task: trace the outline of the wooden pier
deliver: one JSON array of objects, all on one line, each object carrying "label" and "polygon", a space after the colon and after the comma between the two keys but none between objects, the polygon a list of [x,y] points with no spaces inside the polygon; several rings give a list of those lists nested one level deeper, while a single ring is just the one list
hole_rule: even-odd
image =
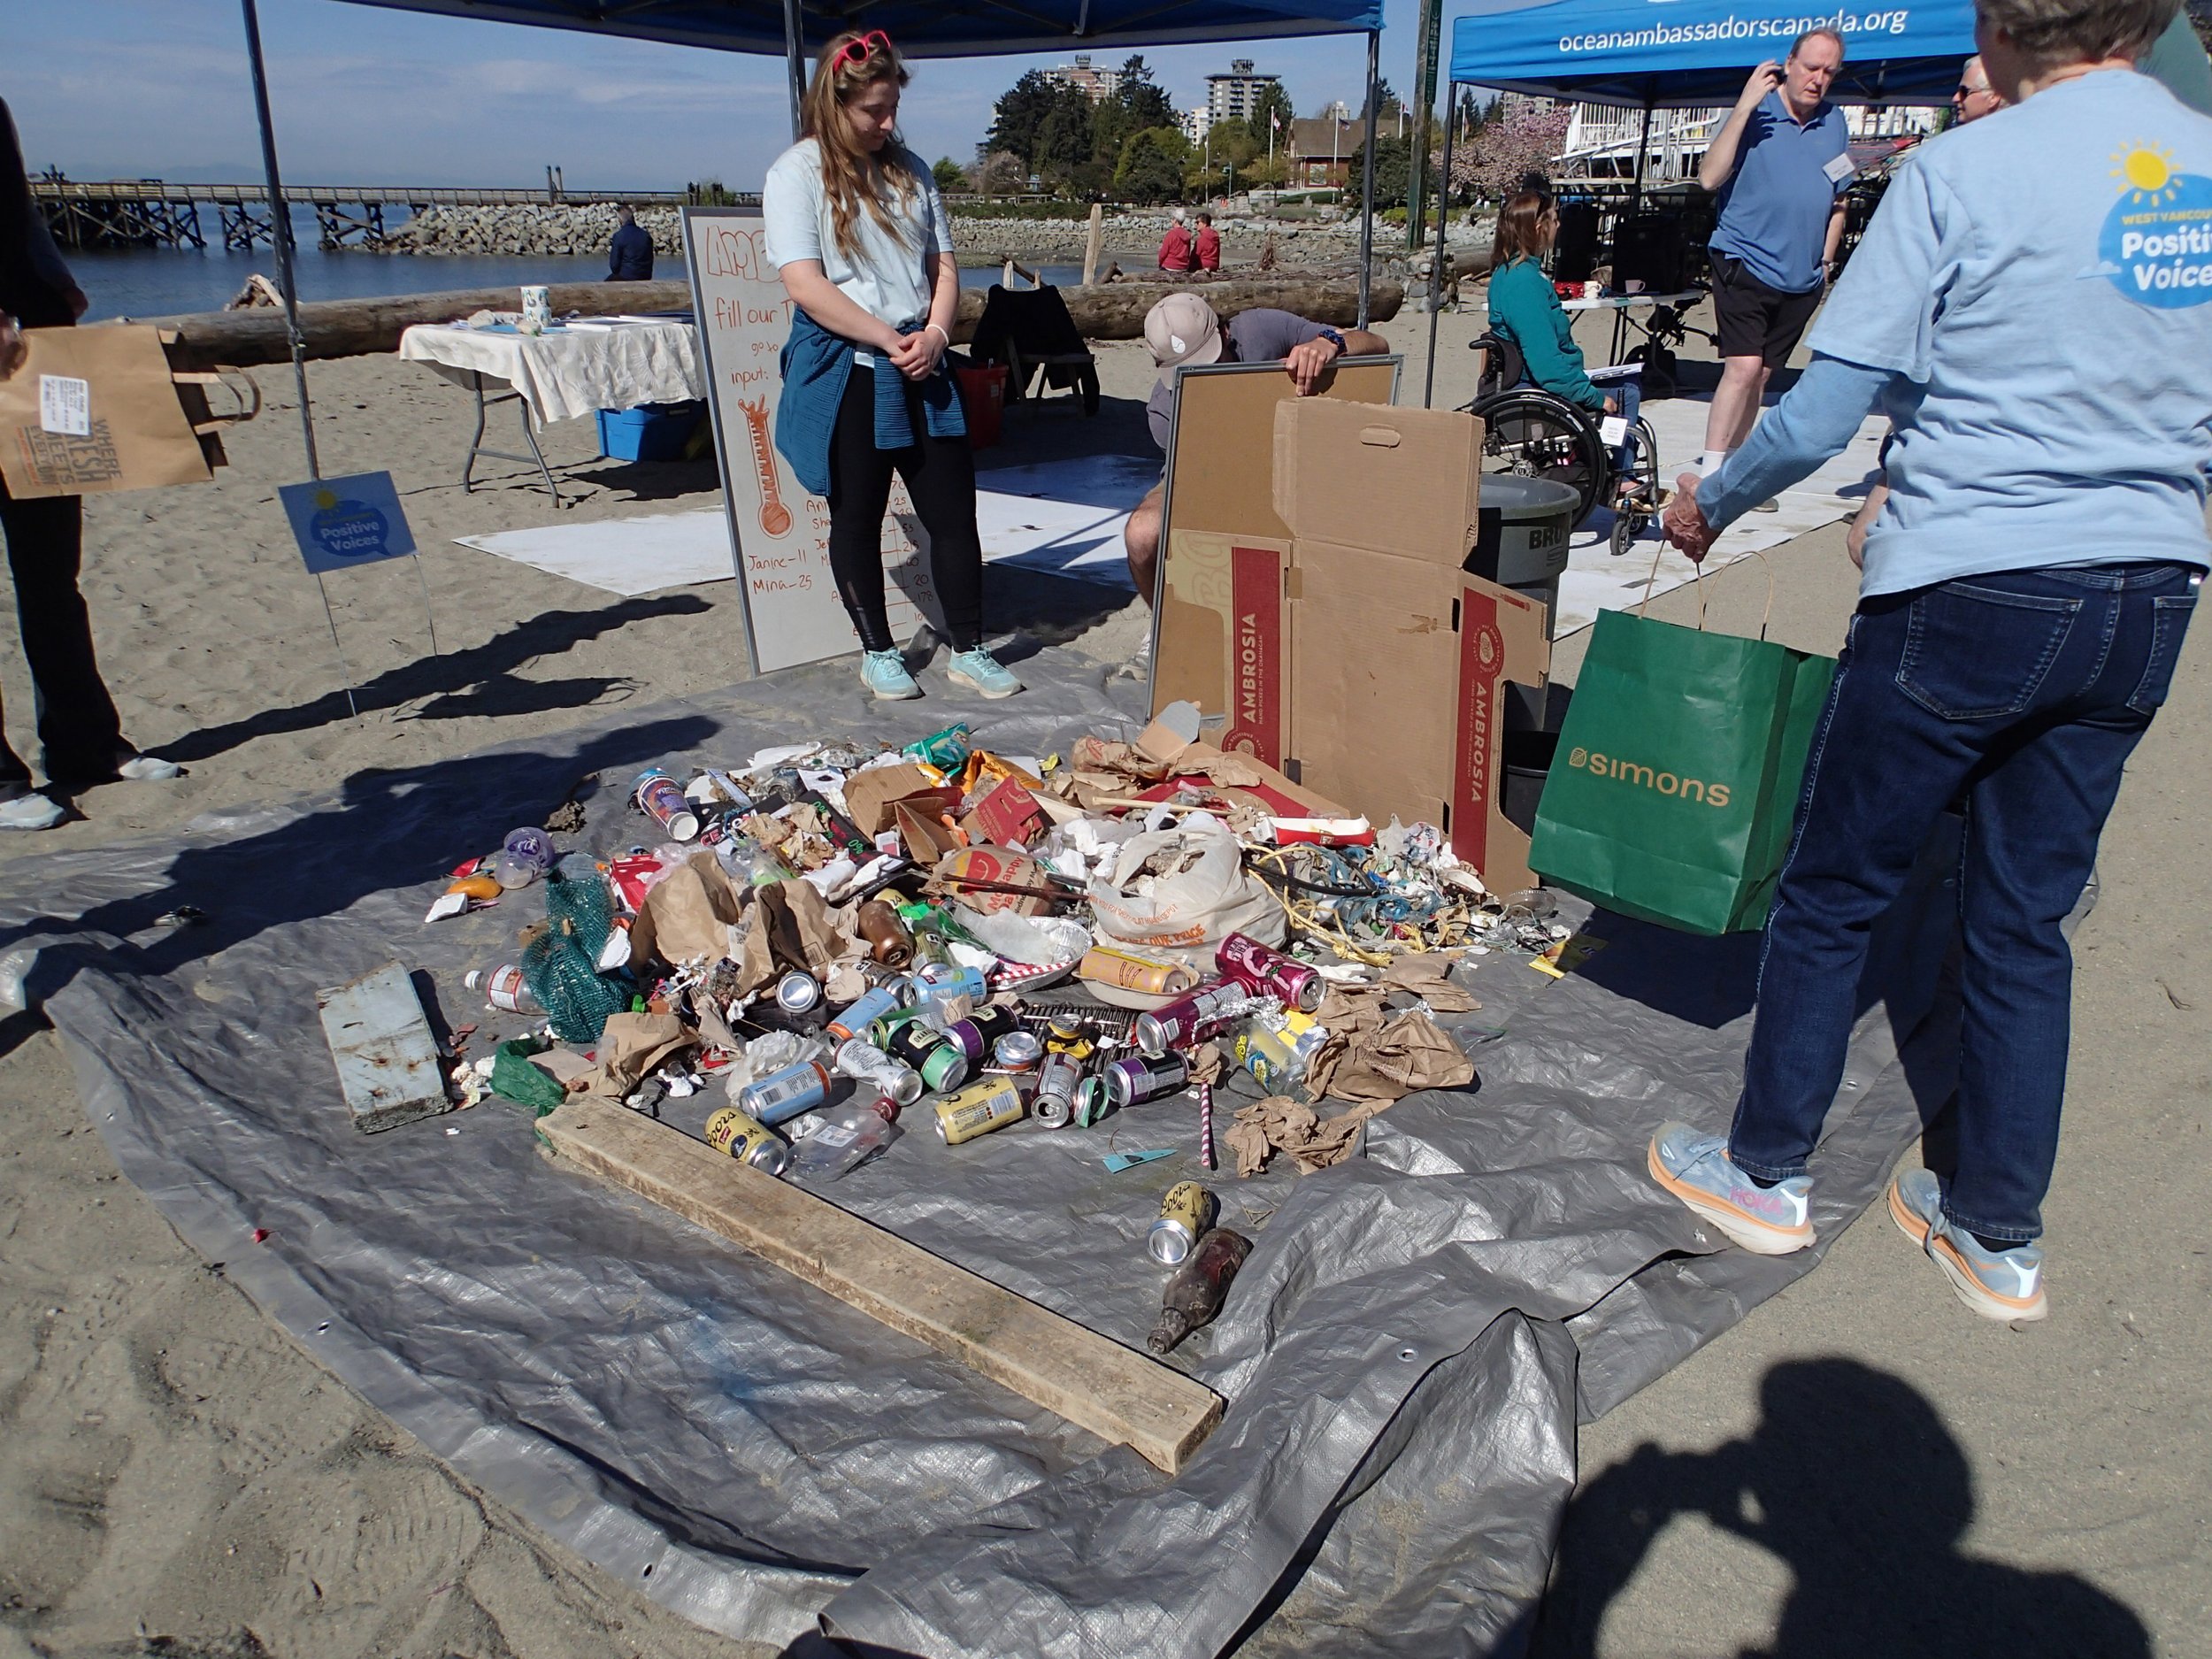
[{"label": "wooden pier", "polygon": [[[81,181],[46,174],[30,180],[33,196],[59,243],[65,248],[165,247],[204,249],[212,235],[226,250],[245,250],[273,240],[265,184],[179,184],[158,180]],[[579,206],[620,200],[637,206],[683,206],[705,198],[690,191],[583,193],[544,188],[481,188],[408,186],[287,186],[288,202],[315,211],[320,248],[376,247],[386,238],[385,210],[397,207],[411,214],[428,206]]]}]

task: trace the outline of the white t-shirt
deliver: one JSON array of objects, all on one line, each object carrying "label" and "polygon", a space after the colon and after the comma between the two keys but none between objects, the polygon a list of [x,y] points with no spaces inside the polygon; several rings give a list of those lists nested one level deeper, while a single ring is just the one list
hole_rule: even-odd
[{"label": "white t-shirt", "polygon": [[926,263],[929,254],[953,251],[947,213],[928,166],[910,151],[887,152],[887,158],[904,165],[919,186],[910,196],[892,190],[886,206],[901,234],[894,236],[863,203],[854,217],[856,249],[850,258],[839,248],[824,187],[818,143],[810,137],[788,148],[770,168],[764,186],[763,204],[767,259],[775,266],[799,260],[818,260],[828,280],[864,311],[895,328],[927,320],[933,286]]}]

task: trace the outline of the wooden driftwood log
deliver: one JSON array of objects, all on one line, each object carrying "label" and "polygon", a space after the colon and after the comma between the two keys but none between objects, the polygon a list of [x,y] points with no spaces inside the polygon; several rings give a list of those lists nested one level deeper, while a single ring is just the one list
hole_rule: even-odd
[{"label": "wooden driftwood log", "polygon": [[[517,289],[499,288],[303,303],[298,308],[307,357],[321,359],[396,351],[403,330],[416,324],[450,321],[480,310],[516,310]],[[194,314],[156,319],[179,336],[171,358],[177,367],[249,366],[288,361],[291,353],[281,309],[257,309]],[[1357,314],[1356,284],[1351,278],[1209,281],[1199,289],[1224,319],[1246,310],[1271,306],[1340,327],[1354,326]],[[1062,289],[1079,332],[1094,342],[1140,338],[1145,314],[1162,292],[1157,285],[1128,283]],[[601,315],[689,309],[692,301],[687,283],[664,280],[631,283],[592,282],[550,285],[553,312]],[[1404,297],[1398,284],[1378,281],[1371,289],[1371,319],[1381,322],[1396,315]],[[964,343],[982,311],[984,291],[964,290],[954,339]]]}]

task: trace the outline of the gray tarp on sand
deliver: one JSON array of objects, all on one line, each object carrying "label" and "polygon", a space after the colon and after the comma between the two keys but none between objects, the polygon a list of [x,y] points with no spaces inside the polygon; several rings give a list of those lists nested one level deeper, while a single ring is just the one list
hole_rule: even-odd
[{"label": "gray tarp on sand", "polygon": [[[1220,1177],[1225,1218],[1257,1241],[1222,1319],[1176,1357],[1229,1402],[1225,1422],[1176,1481],[718,1240],[543,1156],[526,1117],[498,1103],[362,1138],[348,1124],[313,997],[395,956],[429,975],[445,1023],[487,1020],[460,973],[511,954],[516,928],[543,912],[535,889],[467,919],[423,926],[442,872],[601,777],[581,845],[602,850],[649,838],[621,797],[626,778],[652,762],[738,763],[763,745],[843,733],[904,741],[964,717],[989,748],[1042,755],[1087,730],[1130,730],[1101,691],[1099,665],[1064,648],[1022,664],[1033,690],[1011,703],[865,703],[844,666],[801,671],[461,760],[352,776],[337,795],[203,818],[180,836],[12,864],[0,902],[0,950],[39,947],[27,988],[66,1041],[90,1115],[122,1167],[183,1234],[330,1369],[480,1486],[584,1556],[709,1628],[778,1642],[815,1628],[894,1652],[1005,1655],[1468,1655],[1515,1650],[1526,1637],[1575,1470],[1575,1432],[1815,1263],[1725,1250],[1647,1180],[1643,1145],[1663,1118],[1725,1124],[1747,1031],[1756,939],[1701,941],[1601,916],[1610,946],[1563,983],[1494,954],[1466,980],[1506,1037],[1476,1049],[1479,1089],[1409,1096],[1372,1124],[1363,1157],[1316,1176]],[[1140,1242],[1166,1185],[1198,1173],[1189,1106],[1139,1107],[1090,1132],[1017,1128],[948,1150],[918,1116],[889,1155],[827,1189],[836,1202],[1101,1333],[1141,1347],[1162,1280]],[[1830,1237],[1873,1196],[1889,1164],[1947,1093],[1954,1018],[1934,1018],[1953,906],[1930,902],[1932,876],[1886,926],[1845,1088],[1819,1156],[1816,1225]],[[1179,1156],[1109,1175],[1101,1153],[1156,1145]],[[211,914],[198,928],[152,925],[179,903]],[[718,1098],[700,1096],[668,1112],[694,1131]]]}]

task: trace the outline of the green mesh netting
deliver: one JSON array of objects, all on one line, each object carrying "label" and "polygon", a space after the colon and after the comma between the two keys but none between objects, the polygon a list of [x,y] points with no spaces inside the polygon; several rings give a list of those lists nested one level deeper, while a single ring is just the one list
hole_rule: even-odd
[{"label": "green mesh netting", "polygon": [[549,929],[524,949],[519,964],[531,992],[545,1008],[556,1035],[567,1043],[588,1043],[598,1041],[609,1016],[629,1006],[631,992],[626,981],[600,974],[595,967],[613,926],[613,896],[595,870],[588,879],[557,870],[545,886]]}]

